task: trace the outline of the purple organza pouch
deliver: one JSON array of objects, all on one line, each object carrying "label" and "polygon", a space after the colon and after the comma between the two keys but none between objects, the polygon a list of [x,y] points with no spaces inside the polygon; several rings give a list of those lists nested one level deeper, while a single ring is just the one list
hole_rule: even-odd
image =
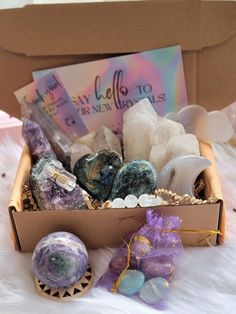
[{"label": "purple organza pouch", "polygon": [[112,258],[108,268],[104,275],[98,280],[97,287],[102,287],[113,292],[117,292],[143,302],[155,308],[162,309],[169,291],[169,285],[175,272],[179,258],[183,250],[182,242],[177,232],[182,221],[176,216],[166,216],[160,215],[149,208],[146,212],[146,219],[147,223],[140,228],[137,232],[123,240],[123,244],[116,252]]}]

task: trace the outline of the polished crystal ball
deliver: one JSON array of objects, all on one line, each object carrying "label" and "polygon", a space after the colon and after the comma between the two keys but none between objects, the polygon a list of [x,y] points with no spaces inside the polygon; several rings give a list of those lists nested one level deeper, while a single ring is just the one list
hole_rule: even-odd
[{"label": "polished crystal ball", "polygon": [[88,265],[88,252],[83,242],[76,236],[67,232],[55,232],[46,236],[39,241],[33,253],[32,260],[33,271],[34,271],[36,277],[45,284],[53,288],[63,288],[73,286],[84,274]]}]

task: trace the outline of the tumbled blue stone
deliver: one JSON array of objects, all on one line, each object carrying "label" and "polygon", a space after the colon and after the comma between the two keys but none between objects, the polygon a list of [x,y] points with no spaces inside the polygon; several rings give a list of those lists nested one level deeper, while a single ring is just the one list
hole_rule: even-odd
[{"label": "tumbled blue stone", "polygon": [[29,148],[32,158],[34,162],[40,159],[41,157],[46,156],[50,156],[56,158],[56,157],[51,147],[51,146],[38,123],[28,119],[23,119],[22,132],[22,134]]},{"label": "tumbled blue stone", "polygon": [[122,295],[130,296],[134,295],[139,292],[139,291],[143,285],[145,280],[145,276],[144,275],[141,271],[135,270],[127,270],[127,271],[122,279],[118,289],[119,293],[124,294]]},{"label": "tumbled blue stone", "polygon": [[169,284],[167,280],[163,278],[159,277],[157,277],[149,280],[145,282],[141,289],[139,293],[139,297],[146,303],[152,305],[159,305],[165,298],[169,291]]},{"label": "tumbled blue stone", "polygon": [[157,184],[157,175],[156,171],[152,165],[148,161],[142,160],[135,160],[125,164],[118,172],[115,178],[112,189],[110,198],[113,200],[118,197],[124,199],[127,195],[131,194],[137,197],[143,194],[153,194],[156,188]]},{"label": "tumbled blue stone", "polygon": [[118,171],[122,165],[122,159],[120,155],[115,152],[111,152],[104,150],[93,155],[91,154],[86,155],[79,159],[76,163],[73,172],[77,179],[78,184],[92,196],[100,200],[106,200],[110,193],[113,183],[115,177]]},{"label": "tumbled blue stone", "polygon": [[88,265],[88,253],[84,244],[77,236],[67,232],[54,232],[41,239],[36,246],[32,258],[32,262],[33,270],[37,278],[47,285],[54,288],[60,288],[69,287],[76,283],[82,277],[86,270]]},{"label": "tumbled blue stone", "polygon": [[70,192],[65,189],[61,187],[55,182],[50,179],[44,171],[44,166],[47,164],[51,164],[55,159],[48,157],[43,157],[34,165],[33,165],[29,179],[33,194],[35,198],[40,209],[45,210],[63,210],[67,209],[69,210],[76,209],[80,209],[86,206],[86,202],[83,196],[81,188],[78,185]]}]

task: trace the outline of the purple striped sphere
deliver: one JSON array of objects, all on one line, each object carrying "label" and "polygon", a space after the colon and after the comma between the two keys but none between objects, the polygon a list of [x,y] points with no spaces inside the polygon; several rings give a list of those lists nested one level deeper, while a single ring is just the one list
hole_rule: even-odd
[{"label": "purple striped sphere", "polygon": [[54,288],[63,288],[73,286],[84,274],[88,265],[88,252],[83,242],[76,236],[68,232],[55,232],[46,236],[39,241],[33,253],[32,260],[33,271],[34,271],[36,277],[41,280],[45,284]]}]

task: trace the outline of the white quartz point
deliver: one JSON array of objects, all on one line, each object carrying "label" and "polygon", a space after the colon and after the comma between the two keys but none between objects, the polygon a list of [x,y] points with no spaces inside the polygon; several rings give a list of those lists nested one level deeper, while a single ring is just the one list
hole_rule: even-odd
[{"label": "white quartz point", "polygon": [[173,136],[169,141],[167,145],[167,155],[166,157],[168,161],[173,159],[174,158],[181,155],[200,155],[199,143],[195,135],[191,134],[185,134],[183,135]]},{"label": "white quartz point", "polygon": [[163,201],[164,200],[160,197],[155,197],[155,195],[143,194],[139,196],[138,201],[138,202],[141,207],[156,206],[161,205]]},{"label": "white quartz point", "polygon": [[138,200],[136,196],[131,194],[130,194],[126,196],[124,200],[125,204],[126,207],[129,208],[133,208],[137,206],[138,204]]},{"label": "white quartz point", "polygon": [[130,161],[136,159],[141,159],[148,160],[150,152],[151,147],[150,142],[150,134],[156,133],[155,132],[157,121],[159,118],[148,99],[143,99],[127,110],[124,114],[123,135],[124,149],[125,157],[126,161]]},{"label": "white quartz point", "polygon": [[91,148],[92,143],[95,135],[97,133],[93,132],[91,132],[87,134],[82,137],[79,138],[78,141],[79,142]]},{"label": "white quartz point", "polygon": [[168,143],[169,140],[174,136],[185,134],[185,131],[183,125],[174,121],[165,118],[161,118],[159,117],[156,127],[153,134],[150,134],[150,141],[151,145],[162,144]]},{"label": "white quartz point", "polygon": [[163,188],[169,190],[176,193],[180,195],[188,194],[194,197],[194,184],[199,174],[209,166],[211,165],[211,162],[207,159],[200,156],[190,155],[185,156],[180,156],[175,158],[167,163],[161,171],[158,176],[158,181],[157,188]]},{"label": "white quartz point", "polygon": [[112,202],[112,208],[125,208],[125,203],[123,199],[121,198],[115,198]]},{"label": "white quartz point", "polygon": [[149,159],[150,163],[153,165],[157,172],[159,172],[164,166],[167,162],[167,146],[164,144],[157,144],[151,148]]},{"label": "white quartz point", "polygon": [[74,143],[76,144],[71,145],[70,150],[70,164],[71,170],[72,172],[77,161],[85,155],[88,154],[93,154],[93,151],[87,146],[83,144],[79,143]]},{"label": "white quartz point", "polygon": [[119,138],[108,128],[104,126],[102,126],[94,136],[90,146],[93,151],[96,152],[107,149],[109,151],[114,151],[122,155],[121,146],[121,144]]}]

